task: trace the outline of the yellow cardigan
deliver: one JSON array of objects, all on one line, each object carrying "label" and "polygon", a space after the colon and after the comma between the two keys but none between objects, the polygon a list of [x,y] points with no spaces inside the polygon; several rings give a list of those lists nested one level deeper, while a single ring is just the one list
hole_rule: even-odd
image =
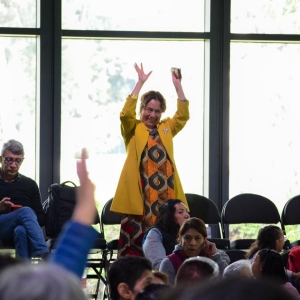
[{"label": "yellow cardigan", "polygon": [[[113,200],[111,207],[111,211],[124,214],[137,215],[143,215],[144,209],[144,202],[140,174],[140,169],[141,155],[148,141],[149,132],[143,122],[136,118],[136,109],[137,99],[128,96],[120,116],[121,124],[121,131],[127,151],[127,157],[124,164]],[[186,199],[175,164],[173,150],[173,138],[185,125],[189,118],[189,102],[178,101],[176,114],[171,118],[167,118],[161,121],[157,126],[159,135],[174,169],[174,183],[175,197],[183,201],[188,207]]]}]

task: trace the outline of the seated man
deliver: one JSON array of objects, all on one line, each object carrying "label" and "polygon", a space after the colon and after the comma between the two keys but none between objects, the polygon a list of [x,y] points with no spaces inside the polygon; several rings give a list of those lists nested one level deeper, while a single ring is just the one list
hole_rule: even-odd
[{"label": "seated man", "polygon": [[110,295],[110,300],[120,300],[124,299],[131,300],[135,299],[135,296],[147,285],[151,283],[154,277],[152,270],[151,262],[147,259],[142,257],[128,255],[124,257],[120,257],[115,261],[111,264],[108,273],[108,280]]},{"label": "seated man", "polygon": [[[26,259],[39,256],[43,258],[47,258],[49,254],[41,227],[45,224],[45,214],[42,207],[40,192],[38,187],[35,181],[19,173],[19,169],[24,159],[24,149],[20,142],[14,140],[10,140],[4,144],[1,153],[0,161],[1,165],[0,172],[0,200],[0,228],[0,239],[5,240],[14,240],[15,247],[17,256]],[[16,206],[23,206],[16,210]]]}]

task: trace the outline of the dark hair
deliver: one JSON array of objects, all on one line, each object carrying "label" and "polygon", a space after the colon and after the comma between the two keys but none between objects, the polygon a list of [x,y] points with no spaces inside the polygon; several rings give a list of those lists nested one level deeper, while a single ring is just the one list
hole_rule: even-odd
[{"label": "dark hair", "polygon": [[114,300],[118,300],[120,297],[118,291],[118,285],[123,282],[127,284],[129,289],[133,291],[136,282],[142,275],[146,270],[152,271],[152,267],[151,262],[147,259],[143,257],[133,256],[129,255],[124,257],[120,257],[111,264],[108,273],[108,281],[111,299]]},{"label": "dark hair", "polygon": [[175,285],[187,285],[196,283],[200,283],[207,280],[214,278],[219,275],[219,268],[217,264],[211,259],[204,257],[193,257],[184,261],[181,266],[180,266],[176,275],[175,281]]},{"label": "dark hair", "polygon": [[264,227],[259,230],[257,238],[253,244],[251,246],[245,257],[249,259],[253,257],[255,253],[256,253],[260,250],[266,248],[275,250],[276,248],[276,240],[280,239],[281,235],[281,229],[277,226],[273,225],[269,225]]},{"label": "dark hair", "polygon": [[287,291],[267,280],[252,280],[240,278],[226,278],[224,279],[218,279],[208,282],[203,285],[193,285],[193,287],[180,286],[176,287],[171,291],[166,294],[166,296],[161,298],[161,300],[216,300],[222,299],[223,300],[254,300],[292,300],[296,298]]},{"label": "dark hair", "polygon": [[152,284],[147,285],[143,290],[136,295],[135,300],[158,300],[167,292],[168,292],[173,289],[170,285],[156,283],[152,283]]},{"label": "dark hair", "polygon": [[166,111],[166,101],[162,94],[160,92],[151,90],[147,92],[141,96],[140,110],[139,113],[142,114],[142,111],[152,99],[157,100],[160,102],[161,111],[164,112]]},{"label": "dark hair", "polygon": [[269,249],[262,249],[256,254],[259,256],[260,260],[261,268],[262,268],[261,273],[263,279],[269,279],[280,285],[285,284],[288,280],[286,275],[284,263],[281,255],[277,252],[273,250]]},{"label": "dark hair", "polygon": [[23,155],[24,157],[24,150],[23,145],[19,142],[13,139],[12,139],[7,142],[3,144],[1,155],[2,156],[4,155],[6,150],[8,150],[12,152],[13,154],[18,155]]},{"label": "dark hair", "polygon": [[205,224],[201,219],[194,217],[193,217],[184,221],[179,230],[178,237],[178,241],[179,243],[179,239],[190,229],[194,229],[197,231],[205,238],[207,237],[207,233]]},{"label": "dark hair", "polygon": [[176,210],[176,209],[175,205],[180,203],[184,204],[181,200],[177,199],[169,199],[169,200],[165,202],[165,204],[160,207],[158,216],[157,217],[155,224],[155,226],[173,235],[177,235],[180,226],[175,221],[175,217],[174,217]]}]

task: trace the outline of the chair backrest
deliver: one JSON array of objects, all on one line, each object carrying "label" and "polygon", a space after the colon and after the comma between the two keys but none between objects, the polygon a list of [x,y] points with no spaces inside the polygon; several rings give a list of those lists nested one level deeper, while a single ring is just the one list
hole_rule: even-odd
[{"label": "chair backrest", "polygon": [[210,238],[209,240],[217,244],[217,248],[224,249],[228,249],[230,245],[229,240],[223,239],[221,227],[221,217],[218,209],[215,203],[207,197],[197,194],[190,193],[186,193],[185,195],[189,206],[190,212],[189,211],[190,217],[196,217],[202,219],[205,224],[213,225],[213,224],[217,225],[221,239],[215,238],[214,239]]},{"label": "chair backrest", "polygon": [[189,207],[190,211],[189,213],[191,217],[196,217],[201,219],[207,224],[217,224],[221,222],[221,219],[219,211],[215,203],[211,200],[203,196],[197,194],[185,193],[186,197]]},{"label": "chair backrest", "polygon": [[286,202],[282,211],[281,221],[284,229],[284,225],[295,225],[300,224],[300,212],[299,214],[300,208],[300,195],[298,195],[293,197]]},{"label": "chair backrest", "polygon": [[101,232],[104,232],[104,225],[116,225],[121,224],[121,214],[111,211],[110,209],[113,199],[112,197],[111,199],[106,202],[102,210],[101,215],[100,224],[101,228]]},{"label": "chair backrest", "polygon": [[244,194],[240,194],[228,200],[224,205],[222,209],[221,216],[221,221],[222,225],[223,235],[226,236],[225,225],[233,224],[252,223],[271,224],[275,224],[280,223],[281,220],[279,212],[275,204],[269,199],[263,196],[255,194],[246,193]]}]

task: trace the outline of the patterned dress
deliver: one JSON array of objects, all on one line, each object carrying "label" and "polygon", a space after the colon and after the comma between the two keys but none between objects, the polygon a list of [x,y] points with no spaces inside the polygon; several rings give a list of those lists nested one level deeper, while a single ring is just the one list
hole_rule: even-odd
[{"label": "patterned dress", "polygon": [[121,232],[119,242],[119,251],[118,256],[132,255],[139,256],[143,256],[142,247],[142,240],[145,232],[149,227],[154,225],[160,206],[169,199],[174,198],[173,169],[172,165],[168,157],[165,149],[160,139],[157,129],[154,128],[149,135],[147,144],[142,154],[140,169],[141,180],[143,189],[144,205],[144,215],[138,218],[137,216],[127,215],[123,216],[121,224]]}]

